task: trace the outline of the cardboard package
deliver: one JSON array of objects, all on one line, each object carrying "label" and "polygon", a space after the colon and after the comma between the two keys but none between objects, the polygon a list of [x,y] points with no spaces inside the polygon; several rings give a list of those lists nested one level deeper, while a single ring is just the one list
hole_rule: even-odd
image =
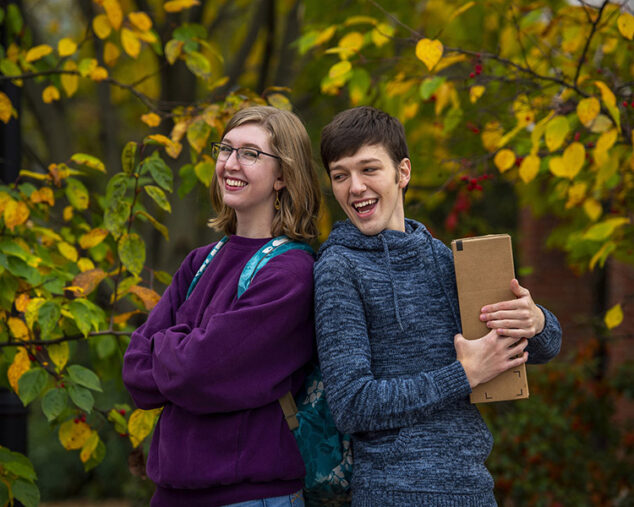
[{"label": "cardboard package", "polygon": [[[497,234],[453,240],[451,245],[453,253],[463,334],[467,339],[477,339],[491,331],[479,318],[481,308],[487,304],[510,300],[516,298],[510,289],[510,282],[515,276],[511,240],[509,234]],[[475,387],[470,396],[471,403],[481,403],[528,398],[529,394],[525,365],[523,363],[520,367],[507,370],[490,381]]]}]

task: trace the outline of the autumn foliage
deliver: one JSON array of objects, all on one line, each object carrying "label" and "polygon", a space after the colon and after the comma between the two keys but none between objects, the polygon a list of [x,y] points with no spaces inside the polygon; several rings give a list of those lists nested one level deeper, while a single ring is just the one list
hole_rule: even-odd
[{"label": "autumn foliage", "polygon": [[[0,184],[0,382],[16,392],[26,406],[36,402],[62,446],[77,456],[87,470],[99,465],[107,452],[104,435],[111,431],[127,437],[131,449],[141,449],[160,411],[143,411],[131,407],[119,380],[104,382],[119,366],[129,335],[156,303],[171,276],[147,265],[147,231],[170,240],[165,216],[197,187],[208,188],[215,167],[208,150],[230,116],[244,104],[265,103],[286,109],[300,97],[310,96],[345,107],[370,103],[391,113],[405,124],[415,171],[406,197],[408,209],[421,218],[441,216],[436,228],[447,237],[490,232],[491,225],[471,216],[474,207],[511,200],[559,218],[549,242],[566,252],[569,264],[578,272],[600,270],[612,259],[634,265],[631,209],[634,195],[634,15],[625,4],[603,1],[594,6],[550,0],[532,2],[435,0],[389,5],[374,1],[334,8],[305,1],[309,14],[292,44],[293,58],[305,65],[294,89],[274,85],[258,90],[246,71],[246,87],[236,86],[225,62],[227,50],[203,24],[188,21],[189,11],[228,15],[232,2],[185,0],[134,3],[115,0],[92,0],[83,33],[59,33],[48,42],[34,43],[20,8],[9,2],[0,12],[8,42],[0,47],[0,82],[18,87],[37,82],[40,102],[51,107],[90,95],[100,85],[136,103],[126,109],[141,138],[123,142],[113,163],[80,149],[65,160],[47,160],[43,167],[24,167],[17,181]],[[626,457],[633,444],[631,429],[610,433],[611,400],[627,394],[628,373],[622,373],[617,387],[589,362],[571,360],[530,375],[535,384],[530,404],[486,410],[501,450],[490,459],[501,501],[550,506],[574,497],[576,504],[604,505],[618,497],[632,498],[622,475],[632,467]],[[40,502],[35,471],[26,457],[0,447],[0,506],[18,500],[29,507]],[[199,95],[189,103],[159,101],[156,75],[184,69],[196,83]],[[627,305],[622,301],[600,316],[606,334],[622,325]],[[0,122],[16,122],[19,107],[0,91]],[[321,240],[329,230],[329,212],[321,220]],[[564,470],[568,462],[582,461],[577,474]],[[567,497],[580,483],[599,485]],[[614,457],[593,461],[592,454],[603,450]],[[492,188],[504,188],[506,196],[493,195]],[[320,116],[307,105],[305,117]],[[292,1],[279,8],[293,13]],[[554,392],[547,387],[556,380],[560,387]],[[321,126],[308,124],[316,137]],[[564,446],[547,447],[549,439]],[[592,418],[603,409],[604,419]]]}]

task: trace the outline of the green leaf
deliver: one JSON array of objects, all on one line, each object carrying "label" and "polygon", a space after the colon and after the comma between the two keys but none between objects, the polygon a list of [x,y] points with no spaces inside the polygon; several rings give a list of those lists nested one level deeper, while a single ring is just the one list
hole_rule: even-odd
[{"label": "green leaf", "polygon": [[118,245],[118,253],[122,263],[132,274],[139,275],[143,268],[146,256],[145,249],[145,244],[139,235],[135,233],[124,234]]},{"label": "green leaf", "polygon": [[68,402],[68,396],[65,390],[60,388],[52,388],[43,397],[41,403],[42,410],[48,421],[50,422],[57,418],[64,410],[67,406]]},{"label": "green leaf", "polygon": [[139,210],[137,214],[147,219],[163,236],[169,242],[169,233],[167,227],[161,223],[144,210]]},{"label": "green leaf", "polygon": [[106,315],[103,309],[90,301],[82,298],[74,300],[67,305],[68,309],[76,320],[81,319],[83,320],[82,326],[86,326],[87,332],[89,332],[91,328],[97,331],[103,326],[105,326],[106,319]]},{"label": "green leaf", "polygon": [[106,171],[104,163],[96,157],[88,154],[82,153],[76,153],[71,156],[71,160],[76,163],[97,170],[101,172],[106,173]]},{"label": "green leaf", "polygon": [[445,117],[444,124],[444,132],[449,133],[453,131],[461,122],[463,117],[463,113],[460,108],[454,107],[449,111]]},{"label": "green leaf", "polygon": [[21,14],[20,9],[17,4],[9,3],[7,10],[7,23],[9,30],[9,36],[11,37],[21,33],[23,29],[23,19]]},{"label": "green leaf", "polygon": [[425,79],[422,83],[419,90],[420,97],[424,100],[428,100],[446,80],[446,78],[438,76],[433,76],[435,77]]},{"label": "green leaf", "polygon": [[160,187],[167,191],[172,192],[173,184],[173,175],[171,170],[159,155],[157,150],[152,155],[144,160],[144,168],[147,168],[155,181]]},{"label": "green leaf", "polygon": [[144,186],[144,189],[146,192],[154,201],[160,208],[166,211],[171,213],[171,206],[163,190],[156,186],[152,185]]},{"label": "green leaf", "polygon": [[14,497],[24,505],[24,507],[37,507],[40,502],[40,493],[38,488],[35,484],[22,480],[16,480],[12,486],[12,490]]},{"label": "green leaf", "polygon": [[127,191],[130,178],[128,174],[121,172],[113,176],[109,181],[106,187],[106,191],[105,196],[107,205],[111,204],[114,201],[119,201],[123,199]]},{"label": "green leaf", "polygon": [[5,469],[10,470],[15,474],[22,478],[29,480],[35,480],[37,476],[29,459],[25,456],[17,452],[13,452],[6,448],[0,447],[0,463]]},{"label": "green leaf", "polygon": [[161,283],[165,285],[167,285],[171,284],[172,278],[172,277],[169,273],[162,271],[154,271],[154,277]]},{"label": "green leaf", "polygon": [[136,156],[137,146],[137,142],[129,141],[125,146],[122,152],[121,158],[122,162],[122,169],[125,174],[130,175],[134,173]]},{"label": "green leaf", "polygon": [[79,300],[75,300],[68,304],[68,308],[74,320],[75,324],[81,333],[86,337],[87,337],[91,329],[90,316],[90,312],[84,305],[79,302]]},{"label": "green leaf", "polygon": [[19,396],[25,407],[37,397],[47,384],[48,375],[44,369],[39,367],[35,367],[25,372],[18,380],[18,390]]},{"label": "green leaf", "polygon": [[88,471],[95,467],[102,462],[106,454],[106,448],[104,443],[100,439],[96,448],[91,455],[88,461],[84,462],[84,470]]},{"label": "green leaf", "polygon": [[8,504],[9,500],[9,492],[7,487],[5,483],[1,481],[0,482],[0,505],[4,506]]},{"label": "green leaf", "polygon": [[131,205],[128,201],[113,201],[106,209],[104,213],[104,220],[103,225],[116,239],[123,234],[125,230],[125,225],[130,217]]},{"label": "green leaf", "polygon": [[80,181],[73,178],[66,178],[66,188],[65,190],[66,196],[73,207],[78,210],[84,210],[88,208],[89,200],[89,194],[87,189]]},{"label": "green leaf", "polygon": [[88,388],[92,390],[102,392],[101,383],[99,377],[91,370],[80,365],[72,365],[67,368],[70,377],[75,383]]},{"label": "green leaf", "polygon": [[89,390],[84,387],[77,385],[70,385],[68,389],[69,394],[71,399],[75,405],[87,413],[91,412],[94,405],[94,399],[92,394]]},{"label": "green leaf", "polygon": [[61,315],[61,308],[58,302],[48,301],[38,309],[38,322],[42,335],[42,339],[49,339],[51,334],[56,328]]},{"label": "green leaf", "polygon": [[185,57],[185,63],[189,70],[197,76],[203,79],[207,79],[211,77],[211,65],[209,61],[203,54],[196,51],[190,51]]},{"label": "green leaf", "polygon": [[96,348],[97,354],[100,359],[104,359],[112,355],[116,352],[117,348],[117,343],[115,337],[111,335],[102,336],[96,337]]},{"label": "green leaf", "polygon": [[187,128],[187,138],[191,146],[199,153],[203,150],[207,143],[207,141],[212,129],[210,125],[203,119],[198,119]]},{"label": "green leaf", "polygon": [[193,164],[186,164],[181,167],[179,171],[180,185],[178,191],[178,196],[182,198],[189,194],[196,185],[198,180]]},{"label": "green leaf", "polygon": [[614,232],[618,228],[630,222],[629,218],[621,217],[615,217],[596,224],[590,227],[583,235],[583,239],[595,241],[603,241],[609,238]]},{"label": "green leaf", "polygon": [[211,183],[214,171],[214,165],[210,162],[206,161],[202,161],[195,165],[195,171],[196,175],[201,182],[208,188]]},{"label": "green leaf", "polygon": [[15,299],[15,295],[19,287],[19,284],[16,278],[7,273],[3,273],[5,274],[0,275],[0,304],[3,307],[10,307]]},{"label": "green leaf", "polygon": [[8,59],[3,59],[0,63],[0,72],[7,76],[18,76],[22,74],[22,73],[18,65],[12,61]]}]

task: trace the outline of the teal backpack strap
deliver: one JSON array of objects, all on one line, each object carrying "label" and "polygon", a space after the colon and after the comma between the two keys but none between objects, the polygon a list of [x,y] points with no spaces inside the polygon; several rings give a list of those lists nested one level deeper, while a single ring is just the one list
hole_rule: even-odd
[{"label": "teal backpack strap", "polygon": [[315,252],[308,244],[298,241],[294,241],[283,235],[278,237],[274,238],[261,248],[246,264],[241,274],[238,284],[237,298],[239,298],[244,293],[259,270],[267,264],[274,257],[292,249],[300,249],[309,252],[312,256]]},{"label": "teal backpack strap", "polygon": [[194,277],[189,287],[186,295],[186,299],[188,299],[201,277],[213,258],[223,245],[228,241],[228,237],[226,235],[221,239],[217,243],[207,256],[205,260],[199,268]]}]

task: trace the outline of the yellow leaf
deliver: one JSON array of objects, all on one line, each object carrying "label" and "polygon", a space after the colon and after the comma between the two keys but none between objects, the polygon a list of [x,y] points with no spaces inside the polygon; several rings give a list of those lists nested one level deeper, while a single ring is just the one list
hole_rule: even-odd
[{"label": "yellow leaf", "polygon": [[343,76],[350,71],[352,67],[349,61],[345,60],[346,61],[341,61],[333,65],[329,70],[328,74],[330,78],[335,79]]},{"label": "yellow leaf", "polygon": [[135,310],[131,312],[127,312],[113,317],[113,323],[117,324],[118,325],[126,324],[129,319],[133,316],[142,313],[140,310]]},{"label": "yellow leaf", "polygon": [[43,202],[48,204],[53,207],[55,203],[53,191],[50,187],[43,187],[35,191],[31,194],[30,199],[33,203],[41,203]]},{"label": "yellow leaf", "polygon": [[508,149],[502,149],[496,153],[494,159],[494,163],[501,173],[503,173],[509,169],[514,165],[516,158],[514,152]]},{"label": "yellow leaf", "polygon": [[437,40],[433,40],[425,38],[418,41],[415,51],[417,58],[421,60],[427,67],[431,71],[442,57],[444,47],[441,42]]},{"label": "yellow leaf", "polygon": [[107,237],[108,233],[107,229],[99,228],[95,228],[80,237],[79,242],[80,247],[84,249],[88,249],[98,245]]},{"label": "yellow leaf", "polygon": [[199,0],[172,0],[165,3],[163,7],[166,12],[172,13],[181,11],[200,4]]},{"label": "yellow leaf", "polygon": [[110,34],[112,30],[112,26],[108,20],[108,17],[104,14],[99,14],[94,18],[92,22],[92,26],[93,30],[99,39],[106,39]]},{"label": "yellow leaf", "polygon": [[98,68],[98,61],[94,58],[84,58],[80,63],[78,67],[79,74],[83,77],[88,77],[94,69]]},{"label": "yellow leaf", "polygon": [[[78,89],[79,79],[78,75],[73,73],[65,73],[61,75],[61,83],[67,97],[72,97]],[[64,71],[75,72],[77,69],[77,64],[72,60],[67,60],[64,65]]]},{"label": "yellow leaf", "polygon": [[74,214],[74,210],[72,206],[69,205],[64,208],[63,213],[63,220],[67,222],[71,220]]},{"label": "yellow leaf", "polygon": [[74,291],[76,297],[82,297],[87,295],[94,291],[101,281],[108,276],[106,272],[101,269],[97,268],[80,273],[73,278],[72,285],[81,289]]},{"label": "yellow leaf", "polygon": [[613,124],[611,120],[605,115],[599,114],[596,118],[592,123],[590,127],[591,132],[596,133],[602,133],[607,131],[613,128]]},{"label": "yellow leaf", "polygon": [[624,316],[620,303],[614,306],[609,310],[607,312],[604,319],[605,324],[608,329],[612,329],[618,326],[622,323]]},{"label": "yellow leaf", "polygon": [[551,152],[559,148],[565,139],[569,131],[569,124],[567,118],[563,116],[557,116],[549,121],[546,127],[545,134],[545,141],[548,148]]},{"label": "yellow leaf", "polygon": [[46,301],[46,299],[39,297],[34,297],[28,302],[27,307],[24,313],[25,320],[27,325],[29,329],[33,329],[34,324],[38,319],[38,314],[39,310]]},{"label": "yellow leaf", "polygon": [[585,149],[582,143],[577,142],[573,142],[564,150],[563,157],[563,163],[566,168],[567,177],[572,180],[579,173],[585,162]]},{"label": "yellow leaf", "polygon": [[330,40],[335,33],[336,31],[336,27],[332,25],[320,32],[315,42],[315,45],[319,46]]},{"label": "yellow leaf", "polygon": [[58,433],[59,439],[64,448],[68,450],[77,450],[83,447],[92,433],[92,429],[85,423],[81,421],[76,422],[72,419],[66,421],[60,425],[59,431]]},{"label": "yellow leaf", "polygon": [[57,244],[58,251],[62,254],[62,256],[71,261],[76,262],[78,258],[78,254],[76,249],[73,246],[66,242],[63,241]]},{"label": "yellow leaf", "polygon": [[475,85],[470,88],[470,95],[469,93],[471,103],[475,103],[484,93],[486,89],[484,86],[479,85]]},{"label": "yellow leaf", "polygon": [[371,30],[370,36],[373,44],[379,48],[388,43],[394,32],[394,27],[386,23],[381,23]]},{"label": "yellow leaf", "polygon": [[603,102],[608,106],[616,106],[616,97],[610,89],[606,84],[600,81],[594,81],[594,85],[600,89]]},{"label": "yellow leaf", "polygon": [[165,55],[167,60],[170,65],[174,64],[181,54],[184,43],[185,42],[173,39],[166,43],[165,48]]},{"label": "yellow leaf", "polygon": [[158,41],[158,40],[155,34],[150,30],[146,31],[136,31],[134,32],[138,39],[142,41],[149,43],[147,44],[152,44]]},{"label": "yellow leaf", "polygon": [[558,177],[567,177],[567,173],[565,165],[563,162],[563,158],[559,156],[553,157],[549,160],[549,168],[552,174]]},{"label": "yellow leaf", "polygon": [[453,54],[455,55],[450,55],[442,58],[438,64],[434,68],[436,74],[447,68],[457,63],[463,62],[468,60],[467,56],[463,54]]},{"label": "yellow leaf", "polygon": [[13,112],[13,108],[12,104],[10,100],[6,94],[0,91],[0,119],[4,124],[8,123],[11,118]]},{"label": "yellow leaf", "polygon": [[583,207],[586,214],[592,221],[596,221],[601,216],[602,212],[602,207],[600,203],[596,200],[592,198],[588,198],[584,203]]},{"label": "yellow leaf", "polygon": [[17,296],[14,302],[16,309],[19,312],[23,312],[25,311],[27,306],[30,299],[28,295],[29,294],[22,293],[21,294]]},{"label": "yellow leaf", "polygon": [[58,53],[60,57],[65,57],[74,54],[77,49],[77,44],[70,38],[62,38],[58,43],[58,48],[57,46]]},{"label": "yellow leaf", "polygon": [[78,260],[77,264],[80,271],[81,272],[89,271],[90,270],[95,268],[94,264],[91,259],[83,257]]},{"label": "yellow leaf", "polygon": [[152,27],[152,22],[150,17],[144,12],[132,12],[128,14],[131,23],[137,28],[142,31],[149,31]]},{"label": "yellow leaf", "polygon": [[107,18],[110,24],[115,30],[119,29],[123,20],[123,15],[121,7],[118,0],[103,0],[102,5],[106,13]]},{"label": "yellow leaf", "polygon": [[161,117],[154,113],[153,113],[142,114],[141,119],[144,123],[150,127],[155,127],[159,125],[161,121]]},{"label": "yellow leaf", "polygon": [[94,81],[99,82],[104,80],[108,78],[108,70],[101,66],[98,66],[90,72],[90,78]]},{"label": "yellow leaf", "polygon": [[58,89],[54,85],[50,85],[44,89],[42,93],[42,98],[43,102],[48,104],[60,99],[60,94]]},{"label": "yellow leaf", "polygon": [[604,241],[614,234],[616,229],[630,223],[630,219],[623,217],[615,217],[613,218],[609,218],[593,225],[583,234],[582,238],[587,240],[596,241]]},{"label": "yellow leaf", "polygon": [[364,41],[364,37],[361,33],[357,32],[350,32],[341,38],[338,44],[339,47],[350,51],[345,55],[348,57],[359,51],[363,47]]},{"label": "yellow leaf", "polygon": [[50,345],[46,347],[49,357],[55,365],[58,372],[62,371],[67,362],[69,358],[70,351],[69,347],[68,342],[61,342],[56,344]]},{"label": "yellow leaf", "polygon": [[452,14],[447,22],[451,21],[465,12],[471,8],[477,2],[473,1],[470,1],[463,5],[455,11]]},{"label": "yellow leaf", "polygon": [[15,317],[9,317],[7,324],[12,335],[14,337],[19,340],[23,340],[28,338],[29,331],[25,323],[22,319]]},{"label": "yellow leaf", "polygon": [[481,135],[482,143],[484,147],[487,151],[492,152],[496,150],[499,141],[503,135],[503,130],[501,126],[498,122],[494,121],[486,124]]},{"label": "yellow leaf", "polygon": [[457,100],[455,87],[452,83],[445,81],[440,86],[436,91],[436,99],[434,107],[435,116],[439,116],[445,108],[453,101],[454,107],[456,107]]},{"label": "yellow leaf", "polygon": [[524,183],[528,183],[534,179],[538,174],[541,162],[539,156],[535,155],[529,155],[525,157],[520,165],[519,172],[520,177]]},{"label": "yellow leaf", "polygon": [[16,394],[18,393],[18,383],[19,379],[24,373],[30,369],[31,362],[28,356],[28,352],[23,348],[19,348],[15,355],[12,363],[7,370],[7,376],[10,384]]},{"label": "yellow leaf", "polygon": [[115,65],[121,53],[119,49],[116,45],[109,41],[107,41],[104,46],[104,63],[111,67]]},{"label": "yellow leaf", "polygon": [[623,37],[629,40],[634,40],[634,16],[627,12],[623,12],[617,20],[617,26],[619,31]]},{"label": "yellow leaf", "polygon": [[616,129],[612,129],[606,132],[601,135],[597,141],[595,149],[595,157],[597,153],[604,153],[608,151],[615,143],[618,137],[618,132]]},{"label": "yellow leaf", "polygon": [[608,241],[594,254],[589,264],[590,270],[593,270],[597,263],[603,268],[608,257],[617,247],[616,243],[612,241]]},{"label": "yellow leaf", "polygon": [[134,32],[124,27],[121,31],[121,40],[122,46],[125,52],[131,57],[136,59],[140,53],[141,49],[141,43],[136,36]]},{"label": "yellow leaf", "polygon": [[137,447],[151,432],[162,408],[147,410],[136,409],[131,415],[128,422],[129,437],[132,443],[133,447]]},{"label": "yellow leaf", "polygon": [[292,111],[292,105],[288,98],[284,94],[278,93],[272,93],[267,96],[266,99],[269,104],[278,109],[283,110]]},{"label": "yellow leaf", "polygon": [[598,100],[594,97],[590,97],[581,100],[577,106],[577,114],[582,124],[587,127],[591,124],[600,112],[600,104]]},{"label": "yellow leaf", "polygon": [[151,310],[158,302],[160,298],[160,295],[154,291],[148,288],[142,287],[137,285],[133,285],[128,291],[141,299],[146,310]]},{"label": "yellow leaf", "polygon": [[30,215],[30,211],[28,207],[24,202],[12,200],[6,204],[3,214],[5,225],[12,231],[16,226],[24,224]]},{"label": "yellow leaf", "polygon": [[577,205],[582,202],[586,194],[587,189],[587,185],[584,181],[572,184],[568,190],[568,199],[565,206],[566,209],[569,209]]},{"label": "yellow leaf", "polygon": [[92,430],[89,436],[84,444],[81,449],[80,455],[80,459],[84,464],[89,460],[92,454],[98,446],[100,440],[97,431]]},{"label": "yellow leaf", "polygon": [[53,49],[50,45],[42,44],[34,47],[28,50],[25,57],[25,61],[30,63],[38,60],[52,53]]}]

